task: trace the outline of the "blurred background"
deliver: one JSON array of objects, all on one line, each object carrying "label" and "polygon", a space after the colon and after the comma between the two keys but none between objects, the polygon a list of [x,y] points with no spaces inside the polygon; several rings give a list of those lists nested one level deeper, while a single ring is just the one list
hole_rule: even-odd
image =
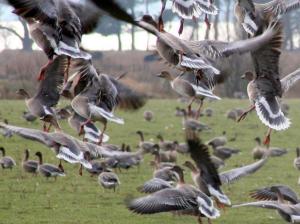
[{"label": "blurred background", "polygon": [[[94,65],[104,73],[117,76],[125,72],[129,73],[123,81],[138,90],[143,91],[150,97],[170,97],[175,96],[170,89],[169,84],[154,76],[162,70],[170,69],[173,75],[178,74],[176,70],[169,68],[155,55],[155,38],[140,29],[115,20],[104,15],[94,33],[83,37],[82,47],[93,54]],[[12,13],[12,9],[6,5],[4,0],[0,0],[0,99],[9,99],[18,97],[14,92],[21,87],[35,92],[36,84],[36,77],[40,68],[46,61],[46,57],[31,40],[26,23]],[[219,15],[210,17],[211,29],[208,29],[204,22],[204,17],[200,17],[197,23],[186,21],[184,32],[180,37],[191,40],[202,40],[207,39],[225,41],[233,41],[238,39],[245,38],[241,29],[234,18],[233,9],[236,0],[214,0],[220,11]],[[299,49],[300,43],[300,13],[298,9],[286,15],[283,21],[285,29],[284,46],[280,64],[281,76],[285,75],[299,67],[300,63],[300,53]],[[227,81],[217,87],[217,94],[226,97],[244,98],[246,90],[246,84],[239,78],[245,71],[253,69],[249,55],[244,55],[231,57],[224,61],[223,66],[226,72]],[[136,19],[147,13],[157,18],[160,11],[160,0],[118,0]],[[166,30],[176,35],[179,25],[179,20],[176,15],[167,10],[164,16]],[[300,97],[300,84],[290,91],[288,97]],[[168,9],[170,9],[172,2],[168,1]],[[257,3],[263,3],[267,1],[256,0]]]}]

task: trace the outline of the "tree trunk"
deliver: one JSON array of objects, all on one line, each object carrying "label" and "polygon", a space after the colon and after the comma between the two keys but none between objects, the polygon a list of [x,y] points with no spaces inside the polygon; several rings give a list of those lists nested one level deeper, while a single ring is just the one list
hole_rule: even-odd
[{"label": "tree trunk", "polygon": [[122,51],[122,47],[121,34],[120,32],[117,33],[118,43],[118,51]]},{"label": "tree trunk", "polygon": [[[214,25],[214,39],[217,40],[218,40],[219,35],[219,31],[218,27],[219,23],[219,12],[215,17],[214,23],[213,27]],[[215,0],[215,4],[219,9],[219,0]]]},{"label": "tree trunk", "polygon": [[24,36],[22,40],[23,50],[26,51],[32,51],[32,46],[33,42],[31,38],[30,37],[30,36],[27,24],[26,23],[23,19],[20,19],[20,21],[23,27],[24,31]]},{"label": "tree trunk", "polygon": [[231,1],[229,1],[227,2],[226,13],[225,17],[226,23],[226,27],[227,37],[227,41],[230,41],[230,19],[231,5]]}]

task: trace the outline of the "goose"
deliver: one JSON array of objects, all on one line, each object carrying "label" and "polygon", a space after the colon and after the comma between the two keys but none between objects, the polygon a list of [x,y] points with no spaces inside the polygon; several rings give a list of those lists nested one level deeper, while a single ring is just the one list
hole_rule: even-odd
[{"label": "goose", "polygon": [[265,25],[269,18],[275,19],[279,18],[283,15],[295,9],[300,7],[300,2],[297,0],[288,0],[284,1],[278,0],[271,0],[268,2],[262,4],[254,3],[253,0],[236,0],[235,9],[234,7],[235,16],[237,20],[242,26],[245,31],[251,36],[256,35],[261,27]]},{"label": "goose", "polygon": [[170,181],[174,181],[178,179],[178,175],[177,177],[175,172],[174,174],[174,171],[172,171],[173,166],[174,168],[174,164],[172,165],[164,166],[160,167],[158,162],[154,161],[152,161],[151,160],[150,165],[154,166],[153,177],[154,178],[156,178],[164,180],[169,182]]},{"label": "goose", "polygon": [[226,165],[225,164],[224,160],[221,159],[213,155],[211,155],[211,160],[214,166],[217,170],[222,168]]},{"label": "goose", "polygon": [[220,216],[220,212],[214,207],[213,202],[210,198],[194,186],[185,183],[184,176],[182,168],[178,166],[174,166],[173,170],[179,175],[179,180],[176,187],[163,189],[161,190],[146,196],[130,200],[127,201],[126,205],[129,210],[141,215],[146,214],[153,214],[165,212],[176,212],[176,214],[191,215],[198,217],[198,223],[202,223],[201,217],[206,217],[209,219],[215,219]]},{"label": "goose", "polygon": [[[205,21],[208,27],[210,27],[210,24],[208,19],[208,15],[215,15],[219,12],[218,11],[217,7],[209,0],[192,0],[188,1],[182,0],[174,0],[172,4],[172,11],[177,14],[178,14],[181,19],[180,22],[180,26],[178,31],[179,35],[181,34],[183,30],[184,20],[187,19],[194,19],[198,18],[203,14],[201,13],[205,13]],[[167,0],[161,0],[162,5],[161,7],[161,11],[159,17],[159,25],[160,29],[162,29],[164,24],[163,23],[163,13],[165,9],[167,2]]]},{"label": "goose", "polygon": [[[7,138],[11,138],[13,135],[13,134],[10,130],[0,129],[0,133],[1,133],[3,137]],[[3,120],[4,124],[8,124],[8,120],[6,119]]]},{"label": "goose", "polygon": [[254,147],[252,151],[253,159],[257,160],[255,159],[261,159],[266,153],[266,149],[265,147],[261,145],[261,139],[258,137],[257,137],[253,140],[255,140],[257,144],[255,148]]},{"label": "goose", "polygon": [[172,77],[170,73],[166,71],[162,71],[161,73],[157,75],[157,76],[165,79],[169,81],[173,90],[182,96],[190,98],[190,101],[188,105],[188,113],[190,113],[192,104],[197,98],[201,101],[200,104],[197,114],[198,114],[196,118],[201,115],[200,114],[203,103],[204,98],[207,98],[218,100],[222,99],[212,93],[213,88],[208,85],[207,84],[206,86],[204,82],[201,82],[201,84],[197,86],[181,78],[181,74],[175,78]]},{"label": "goose", "polygon": [[278,196],[277,191],[280,191],[282,198],[292,204],[296,204],[300,202],[300,200],[296,192],[288,186],[284,185],[271,185],[273,186],[252,190],[250,193],[250,197],[257,200],[265,200],[276,201],[278,200]]},{"label": "goose", "polygon": [[171,181],[166,181],[162,179],[158,178],[153,178],[147,181],[142,185],[137,188],[138,191],[142,193],[146,193],[148,194],[152,193],[168,188],[172,188],[173,186],[173,182]]},{"label": "goose", "polygon": [[172,164],[176,163],[177,159],[177,154],[176,150],[167,151],[165,152],[161,152],[159,147],[157,146],[155,151],[152,153],[154,156],[155,161],[157,162],[159,167],[172,166]]},{"label": "goose", "polygon": [[191,118],[189,118],[186,111],[184,110],[183,109],[184,116],[182,121],[183,127],[183,128],[187,130],[200,131],[198,132],[210,130],[210,127],[207,125],[198,121],[198,120]]},{"label": "goose", "polygon": [[39,159],[38,168],[37,170],[45,177],[48,179],[50,177],[54,177],[55,181],[57,177],[58,176],[65,176],[64,170],[63,172],[59,167],[57,167],[54,165],[46,163],[44,165],[43,160],[43,158],[42,153],[38,151],[35,154],[38,158]]},{"label": "goose", "polygon": [[89,161],[92,167],[91,169],[87,169],[86,167],[86,171],[91,174],[91,176],[99,175],[101,173],[106,171],[110,171],[106,162],[105,161],[99,162],[101,161],[93,160],[91,159],[91,155],[89,151],[85,151],[87,152],[84,152],[84,158],[88,161]]},{"label": "goose", "polygon": [[300,170],[300,149],[298,146],[296,149],[296,158],[294,160],[294,167],[299,170]]},{"label": "goose", "polygon": [[223,131],[222,136],[216,137],[208,141],[206,144],[212,146],[214,148],[220,146],[224,146],[227,142],[226,131]]},{"label": "goose", "polygon": [[115,86],[106,74],[99,74],[94,67],[91,62],[81,60],[76,66],[79,71],[72,76],[71,79],[75,79],[75,76],[81,77],[85,77],[87,80],[86,86],[81,89],[83,89],[79,94],[75,96],[71,102],[71,105],[75,112],[85,119],[87,121],[81,125],[83,126],[87,123],[91,121],[99,121],[103,124],[103,128],[99,140],[99,145],[101,145],[103,141],[103,134],[106,130],[108,121],[114,122],[118,124],[124,124],[124,120],[114,115],[113,111],[117,104],[117,100],[118,92]]},{"label": "goose", "polygon": [[238,115],[235,109],[234,109],[227,111],[225,115],[226,117],[227,118],[232,120],[235,121],[238,119]]},{"label": "goose", "polygon": [[169,141],[165,140],[161,134],[159,134],[156,136],[159,140],[158,146],[159,144],[159,149],[161,149],[165,151],[172,151],[176,148],[175,147],[174,141]]},{"label": "goose", "polygon": [[38,118],[29,112],[25,111],[24,111],[22,117],[28,122],[33,122]]},{"label": "goose", "polygon": [[191,163],[186,164],[192,171],[192,176],[194,181],[202,192],[209,196],[213,197],[219,207],[230,206],[231,202],[227,195],[222,192],[221,187],[222,184],[219,175],[210,158],[208,147],[204,144],[201,141],[198,137],[195,132],[187,131],[186,134],[187,139],[187,143],[189,147],[190,155],[193,161],[195,162],[196,166],[191,166]]},{"label": "goose", "polygon": [[255,37],[251,39],[234,42],[202,41],[185,41],[163,30],[159,31],[157,22],[149,15],[144,15],[141,20],[138,21],[139,26],[151,33],[157,37],[156,48],[161,58],[170,65],[175,67],[182,72],[187,71],[193,71],[196,75],[197,80],[205,79],[210,81],[211,85],[215,83],[213,79],[214,76],[220,74],[220,70],[215,67],[215,63],[216,59],[221,60],[233,54],[240,54],[257,49],[267,43],[273,36],[275,32],[272,27],[267,30],[260,36]]},{"label": "goose", "polygon": [[178,141],[174,141],[176,151],[179,153],[184,154],[188,154],[189,152],[189,150],[187,144],[185,142],[181,143],[178,143]]},{"label": "goose", "polygon": [[[54,150],[58,159],[60,159],[60,162],[59,166],[62,171],[63,169],[62,165],[61,160],[64,160],[70,163],[78,163],[82,164],[85,168],[91,168],[91,164],[86,160],[85,161],[83,151],[91,151],[92,157],[99,157],[101,153],[97,149],[94,145],[82,142],[64,133],[60,132],[48,133],[41,131],[33,129],[19,127],[0,123],[0,128],[4,129],[9,130],[23,138],[38,142]],[[29,157],[25,157],[26,161]],[[104,149],[102,153],[105,153]]]},{"label": "goose", "polygon": [[16,163],[15,161],[12,157],[8,156],[6,156],[6,152],[4,147],[0,147],[0,150],[2,154],[2,157],[0,159],[0,164],[3,170],[4,169],[12,169],[15,165],[16,167]]},{"label": "goose", "polygon": [[[98,11],[88,2],[84,4],[78,4],[74,1],[58,0],[48,1],[24,0],[20,1],[12,0],[8,0],[8,3],[15,8],[13,12],[24,19],[29,25],[30,32],[31,36],[37,45],[44,51],[48,58],[48,63],[42,67],[38,79],[43,81],[47,67],[53,63],[53,61],[57,56],[64,55],[68,57],[68,65],[71,58],[82,58],[86,60],[90,59],[91,55],[85,52],[80,49],[82,34],[91,32],[92,31],[91,27],[95,28],[97,26],[97,22],[100,15]],[[68,71],[68,67],[64,74],[64,80],[67,80]]]},{"label": "goose", "polygon": [[[44,122],[44,131],[49,131],[52,124],[57,131],[61,129],[56,117],[55,111],[53,108],[58,102],[60,97],[58,88],[62,84],[63,80],[63,75],[67,65],[66,57],[62,56],[59,56],[46,68],[44,78],[39,84],[38,89],[34,96],[32,98],[24,89],[20,89],[16,92],[25,98],[25,103],[30,113],[37,117]],[[51,124],[47,129],[46,122]]]},{"label": "goose", "polygon": [[204,112],[205,116],[210,117],[212,117],[214,113],[214,110],[211,108],[207,108]]},{"label": "goose", "polygon": [[277,98],[281,98],[300,78],[300,68],[280,80],[279,77],[279,59],[281,54],[282,38],[282,25],[280,21],[275,24],[277,31],[277,33],[272,40],[258,50],[252,51],[251,55],[255,66],[255,73],[250,71],[241,76],[249,82],[247,88],[248,95],[251,105],[240,117],[237,122],[239,122],[245,118],[249,112],[255,109],[258,116],[262,123],[268,127],[268,131],[263,143],[269,147],[270,143],[271,130],[282,131],[288,129],[291,123],[289,119],[282,112]]},{"label": "goose", "polygon": [[32,173],[32,174],[36,175],[38,171],[38,165],[39,165],[38,161],[33,160],[29,160],[29,150],[27,149],[25,149],[24,154],[24,158],[22,162],[22,166],[24,171],[28,173]]},{"label": "goose", "polygon": [[139,148],[143,149],[145,153],[153,153],[155,149],[155,145],[157,144],[154,143],[149,141],[145,141],[144,139],[144,135],[142,131],[141,132],[140,130],[135,133],[140,136]]},{"label": "goose", "polygon": [[[287,222],[293,223],[297,223],[300,222],[300,203],[298,202],[298,198],[294,198],[298,196],[289,188],[290,187],[280,185],[278,186],[273,186],[268,189],[262,189],[263,192],[262,192],[258,190],[258,193],[254,193],[254,198],[261,198],[265,201],[250,202],[232,206],[233,208],[249,206],[256,207],[271,209],[273,209],[277,210],[278,214]],[[265,197],[268,200],[264,200]],[[274,201],[274,199],[276,200],[278,201]],[[289,203],[285,202],[288,201]],[[266,194],[267,191],[267,196]],[[296,201],[294,200],[297,199]]]},{"label": "goose", "polygon": [[240,150],[238,149],[236,149],[224,146],[220,146],[216,147],[213,147],[213,155],[214,155],[219,158],[223,160],[225,160],[231,158],[232,155],[240,153]]},{"label": "goose", "polygon": [[[78,133],[79,137],[81,135],[85,136],[83,138],[84,141],[88,141],[92,143],[98,143],[101,136],[101,131],[99,130],[98,129],[92,121],[86,122],[86,119],[82,117],[78,114],[75,111],[68,119],[68,123],[70,127],[74,129]],[[105,143],[109,141],[109,136],[103,133],[103,137],[102,142]]]},{"label": "goose", "polygon": [[113,189],[115,193],[116,188],[121,184],[118,177],[115,173],[111,172],[103,172],[99,174],[98,178],[98,182],[103,188],[108,189]]},{"label": "goose", "polygon": [[149,122],[153,120],[154,114],[152,111],[145,111],[143,115],[143,116],[145,120],[145,121],[149,121]]}]

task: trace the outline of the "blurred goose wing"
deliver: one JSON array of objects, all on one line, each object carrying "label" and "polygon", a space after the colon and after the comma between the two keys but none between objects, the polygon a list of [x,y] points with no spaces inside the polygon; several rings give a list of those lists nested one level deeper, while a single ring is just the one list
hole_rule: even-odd
[{"label": "blurred goose wing", "polygon": [[300,68],[298,68],[298,69],[281,79],[281,83],[284,94],[285,93],[298,82],[296,81],[299,81],[300,77]]},{"label": "blurred goose wing", "polygon": [[127,208],[132,211],[139,214],[151,214],[163,212],[175,211],[177,210],[192,209],[197,206],[197,202],[195,200],[194,195],[188,194],[190,193],[174,188],[169,189],[164,189],[147,196],[131,200],[127,205]]},{"label": "blurred goose wing", "polygon": [[292,203],[293,204],[297,204],[299,201],[297,193],[290,188],[289,186],[281,185],[273,185],[275,186],[267,187],[263,188],[254,190],[250,193],[251,198],[259,200],[267,200],[276,201],[278,200],[278,196],[277,192],[279,191],[281,194],[284,200],[286,200]]},{"label": "blurred goose wing", "polygon": [[145,182],[142,186],[138,187],[138,191],[142,192],[143,193],[153,193],[161,190],[167,188],[172,188],[172,187],[171,183],[162,179],[158,178],[154,178],[150,180]]},{"label": "blurred goose wing", "polygon": [[266,157],[256,162],[246,166],[241,167],[227,171],[220,173],[220,177],[222,184],[230,184],[234,182],[239,180],[239,179],[247,176],[253,173],[254,173],[262,167],[263,167],[266,162],[268,158]]},{"label": "blurred goose wing", "polygon": [[298,0],[284,0],[286,1],[280,0],[274,0],[264,4],[257,4],[259,8],[260,7],[263,8],[264,12],[270,12],[277,17],[283,16],[282,15],[300,7],[300,1]]}]

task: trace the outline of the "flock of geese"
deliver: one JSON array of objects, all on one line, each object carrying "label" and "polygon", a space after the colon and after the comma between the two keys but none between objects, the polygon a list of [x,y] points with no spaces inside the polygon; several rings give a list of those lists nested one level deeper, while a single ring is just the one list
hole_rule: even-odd
[{"label": "flock of geese", "polygon": [[[25,112],[22,117],[31,122],[36,118],[43,122],[42,130],[38,130],[10,125],[6,122],[0,123],[0,127],[6,136],[18,135],[24,138],[41,143],[52,149],[60,161],[58,166],[45,163],[41,152],[36,152],[37,160],[29,160],[29,151],[26,149],[22,165],[25,171],[35,175],[39,172],[46,177],[65,176],[62,161],[80,164],[79,174],[82,174],[83,167],[92,175],[98,175],[98,181],[105,188],[116,190],[121,181],[111,169],[128,169],[135,166],[139,166],[146,154],[151,154],[155,159],[150,163],[154,168],[153,177],[137,189],[148,196],[125,200],[127,208],[135,213],[142,214],[151,214],[163,212],[171,212],[177,215],[191,215],[197,217],[198,222],[202,224],[202,218],[215,219],[221,215],[219,210],[229,206],[236,207],[251,206],[276,209],[285,221],[292,222],[300,222],[300,204],[296,193],[287,186],[278,185],[256,190],[251,193],[251,197],[260,201],[231,206],[230,198],[222,191],[222,185],[229,184],[257,171],[266,163],[269,157],[284,155],[286,151],[269,147],[272,130],[280,131],[289,128],[291,123],[281,109],[279,100],[300,78],[300,68],[280,80],[279,63],[283,39],[283,28],[281,17],[300,6],[300,0],[274,0],[264,4],[257,4],[249,0],[237,0],[234,9],[237,20],[248,35],[248,39],[231,42],[226,42],[209,40],[195,41],[184,40],[164,30],[163,14],[168,1],[162,0],[162,6],[158,21],[150,15],[145,15],[139,20],[134,19],[113,0],[89,0],[85,1],[63,0],[6,0],[14,9],[14,13],[24,19],[29,26],[32,39],[44,52],[48,58],[47,64],[42,67],[37,78],[39,82],[37,90],[32,97],[24,88],[17,91],[24,98],[29,113]],[[176,116],[181,116],[186,143],[167,141],[159,134],[157,143],[145,141],[142,131],[136,131],[140,137],[139,150],[133,153],[126,144],[121,147],[106,143],[110,138],[105,132],[109,123],[124,124],[124,120],[114,114],[116,108],[136,110],[142,107],[146,101],[144,96],[121,83],[122,75],[117,78],[105,74],[94,67],[91,55],[80,46],[82,35],[93,32],[103,13],[141,28],[157,37],[156,49],[161,58],[181,73],[176,76],[167,71],[162,71],[156,76],[168,80],[174,92],[189,100],[187,109],[176,108]],[[240,151],[226,146],[227,140],[225,134],[209,141],[205,144],[199,137],[199,132],[209,130],[208,126],[199,121],[205,99],[222,100],[212,92],[223,70],[219,63],[232,55],[250,53],[253,61],[255,71],[247,71],[242,77],[249,81],[247,90],[251,106],[245,111],[238,108],[228,113],[227,117],[241,122],[251,110],[255,110],[262,123],[269,128],[262,146],[260,138],[256,138],[258,145],[252,153],[257,162],[221,173],[217,170],[224,165],[224,161]],[[183,31],[184,20],[200,18],[204,14],[205,23],[209,26],[208,15],[216,15],[219,11],[212,0],[172,0],[172,9],[181,19],[179,34]],[[177,153],[189,154],[193,162],[187,160],[184,164],[191,172],[194,185],[186,183],[182,167],[177,164]],[[78,135],[84,137],[82,141],[64,132],[61,127],[59,119],[66,119]],[[17,164],[13,159],[5,155],[5,149],[1,147],[2,155],[0,162],[2,168],[11,168]],[[70,100],[70,106],[60,109],[55,108],[62,96]],[[145,111],[144,116],[147,121],[151,121],[155,115],[150,111]],[[299,149],[294,163],[296,168],[300,169]],[[212,116],[214,111],[209,108],[205,110],[205,116]],[[193,73],[193,79],[185,78],[185,73]],[[198,102],[198,110],[193,111],[191,106]],[[97,129],[96,122],[102,123],[102,130]],[[208,146],[212,147],[214,156],[210,155]],[[95,161],[99,158],[103,158],[101,162]]]}]

